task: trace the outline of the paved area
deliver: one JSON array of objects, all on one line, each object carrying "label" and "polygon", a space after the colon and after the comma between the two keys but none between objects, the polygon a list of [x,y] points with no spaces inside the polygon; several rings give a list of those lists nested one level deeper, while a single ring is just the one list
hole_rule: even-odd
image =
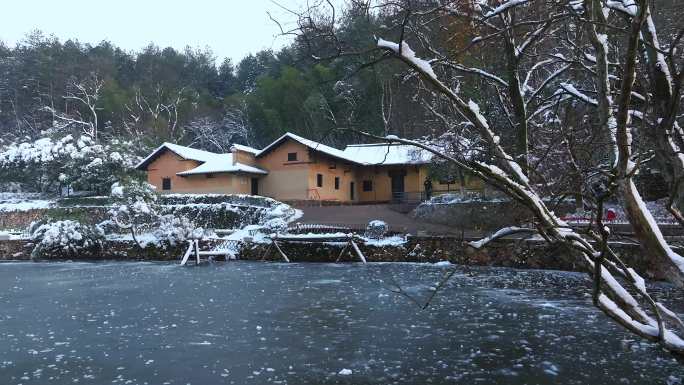
[{"label": "paved area", "polygon": [[[296,207],[303,211],[304,215],[298,222],[310,224],[322,224],[355,226],[362,227],[372,220],[378,219],[384,221],[390,226],[391,230],[414,234],[418,234],[418,231],[433,235],[452,235],[461,236],[461,230],[447,226],[428,223],[414,219],[408,214],[404,214],[394,210],[389,205],[383,204],[377,205],[330,206]],[[466,236],[475,235],[471,232],[466,232]]]}]

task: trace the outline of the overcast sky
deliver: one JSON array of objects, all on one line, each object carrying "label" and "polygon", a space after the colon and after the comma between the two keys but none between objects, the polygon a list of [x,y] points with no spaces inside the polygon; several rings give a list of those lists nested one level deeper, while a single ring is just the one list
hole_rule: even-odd
[{"label": "overcast sky", "polygon": [[[75,38],[84,43],[96,44],[105,39],[126,50],[138,50],[152,42],[161,47],[170,46],[182,50],[186,45],[203,48],[208,45],[215,54],[219,62],[225,57],[230,57],[235,63],[248,54],[267,48],[278,49],[288,42],[284,37],[276,37],[280,29],[267,16],[267,10],[277,19],[292,22],[292,17],[270,0],[70,0],[3,0],[3,21],[0,27],[0,39],[11,46],[20,41],[30,31],[38,29],[49,35],[54,34],[62,41]],[[298,5],[305,4],[305,0],[278,0],[279,4],[296,9]]]}]

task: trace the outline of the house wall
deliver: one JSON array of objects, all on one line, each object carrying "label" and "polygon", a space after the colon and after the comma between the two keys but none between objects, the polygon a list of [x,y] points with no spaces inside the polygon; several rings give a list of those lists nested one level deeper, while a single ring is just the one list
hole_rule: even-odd
[{"label": "house wall", "polygon": [[[408,165],[406,166],[374,166],[360,167],[356,169],[357,189],[360,202],[384,202],[392,200],[391,183],[391,178],[390,173],[402,170],[405,170],[406,174],[404,178],[404,190],[407,194],[407,198],[412,199],[418,199],[425,190],[424,182],[428,178],[430,174],[428,165]],[[460,191],[460,181],[450,184],[444,184],[432,177],[433,192],[441,193],[448,190],[456,192]],[[471,176],[466,178],[465,188],[469,190],[479,190],[484,189],[484,183],[481,179]],[[363,180],[373,180],[373,191],[367,192],[363,191]]]},{"label": "house wall", "polygon": [[[440,192],[446,191],[449,192],[460,192],[461,188],[461,182],[457,177],[453,183],[441,183],[438,179],[433,179],[433,191]],[[478,177],[470,175],[464,175],[465,183],[463,187],[469,191],[485,191],[485,184],[483,180]]]},{"label": "house wall", "polygon": [[[248,194],[251,188],[249,177],[227,174],[214,174],[214,178],[207,178],[206,175],[197,175],[182,177],[175,174],[195,168],[201,164],[198,162],[184,159],[170,151],[166,151],[148,165],[147,179],[150,184],[154,185],[159,193],[243,193]],[[162,178],[171,178],[171,190],[162,190]]]},{"label": "house wall", "polygon": [[239,150],[232,151],[233,159],[233,164],[237,163],[241,163],[247,165],[254,166],[258,166],[254,154],[245,151]]},{"label": "house wall", "polygon": [[[359,200],[362,202],[384,202],[392,200],[391,181],[390,173],[405,170],[406,174],[404,178],[404,191],[408,193],[413,193],[416,195],[424,190],[423,183],[427,174],[427,166],[368,166],[357,169],[357,180]],[[368,192],[363,191],[363,180],[371,180],[373,183],[373,190]]]},{"label": "house wall", "polygon": [[[283,143],[265,155],[257,159],[257,166],[268,171],[268,175],[262,179],[261,186],[264,195],[281,200],[330,200],[346,202],[351,200],[350,183],[355,181],[356,168],[351,165],[319,152],[314,151],[299,143],[288,139]],[[297,152],[297,161],[288,161],[288,153]],[[317,174],[323,175],[323,187],[317,187]],[[340,179],[339,189],[335,189],[335,177]],[[358,182],[355,187],[358,193]],[[358,202],[358,194],[356,198]]]},{"label": "house wall", "polygon": [[[310,161],[308,147],[292,141],[286,141],[274,149],[263,156],[257,159],[257,166],[269,172],[270,173],[260,179],[260,195],[271,197],[280,200],[306,200],[309,186]],[[297,152],[297,161],[292,162],[288,161],[288,153]]]},{"label": "house wall", "polygon": [[[309,170],[308,183],[310,191],[316,191],[321,200],[347,202],[351,201],[351,197],[350,186],[351,182],[356,182],[356,168],[348,163],[340,161],[334,158],[325,156],[323,154],[314,152],[311,156],[312,163],[310,165]],[[322,187],[318,187],[317,182],[318,174],[323,175],[323,183]],[[335,189],[335,177],[339,178],[339,189]],[[355,201],[358,201],[358,195],[355,194]],[[356,187],[359,184],[355,183]]]}]

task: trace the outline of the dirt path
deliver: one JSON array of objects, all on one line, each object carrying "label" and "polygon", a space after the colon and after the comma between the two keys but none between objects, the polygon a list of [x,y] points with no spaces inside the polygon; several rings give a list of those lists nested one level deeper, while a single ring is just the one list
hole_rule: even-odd
[{"label": "dirt path", "polygon": [[[386,222],[393,230],[407,233],[416,234],[420,231],[433,235],[461,235],[461,230],[456,228],[419,221],[410,216],[391,209],[389,205],[381,205],[328,206],[318,207],[297,207],[303,211],[304,215],[298,222],[312,224],[328,224],[343,225],[364,226],[372,220],[378,219]],[[472,232],[466,232],[466,235],[476,235]]]}]

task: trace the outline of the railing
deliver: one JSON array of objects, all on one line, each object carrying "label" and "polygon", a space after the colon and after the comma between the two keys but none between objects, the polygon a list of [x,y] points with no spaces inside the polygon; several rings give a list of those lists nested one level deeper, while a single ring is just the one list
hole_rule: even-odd
[{"label": "railing", "polygon": [[[591,212],[587,212],[581,213],[570,214],[560,218],[569,223],[583,224],[587,224],[595,220],[595,218]],[[608,224],[628,224],[630,223],[626,213],[620,211],[611,213],[607,211],[603,217],[603,221]],[[668,213],[651,212],[655,220],[658,225],[679,225],[675,218]]]},{"label": "railing", "polygon": [[448,189],[432,190],[430,194],[424,191],[392,192],[392,203],[417,204],[435,197],[449,195],[453,195],[455,200],[456,198],[465,199],[487,199],[487,193],[484,188],[478,189],[462,189]]},{"label": "railing", "polygon": [[316,200],[320,201],[321,199],[319,191],[315,188],[310,188],[312,189],[307,189],[307,199],[310,200]]},{"label": "railing", "polygon": [[[295,234],[304,234],[309,233],[318,234],[335,233],[335,232],[363,234],[366,230],[367,224],[345,224],[323,223],[307,224],[309,223],[296,223],[288,227],[288,233]],[[408,229],[398,226],[389,226],[387,233],[393,235],[406,233]]]}]

